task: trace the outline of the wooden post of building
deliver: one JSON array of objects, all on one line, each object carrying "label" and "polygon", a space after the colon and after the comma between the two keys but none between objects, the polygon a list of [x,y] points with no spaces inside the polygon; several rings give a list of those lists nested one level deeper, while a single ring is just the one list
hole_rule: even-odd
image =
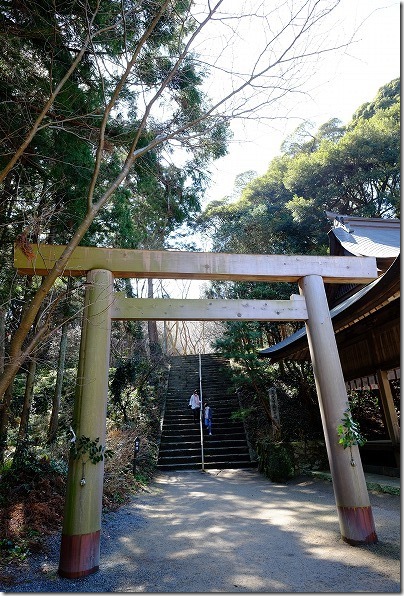
[{"label": "wooden post of building", "polygon": [[381,401],[387,428],[392,444],[397,467],[400,467],[400,428],[397,413],[395,409],[390,383],[387,377],[387,371],[383,370],[377,370],[377,377]]},{"label": "wooden post of building", "polygon": [[318,275],[309,275],[300,279],[299,284],[300,291],[305,297],[308,316],[306,323],[308,341],[313,367],[321,414],[340,526],[342,539],[350,544],[371,543],[378,542],[365,479],[358,447],[352,446],[352,454],[355,465],[351,465],[351,454],[349,449],[344,449],[338,442],[337,427],[341,422],[348,400],[338,351],[322,277]]},{"label": "wooden post of building", "polygon": [[[107,402],[111,320],[110,311],[113,299],[113,276],[111,271],[96,269],[89,272],[87,276],[88,287],[86,293],[74,411],[72,427],[76,436],[76,441],[81,437],[87,437],[92,441],[99,439],[97,445],[105,447]],[[78,459],[69,458],[69,466],[59,566],[59,576],[70,578],[76,578],[88,575],[98,570],[99,564],[104,462],[91,463],[87,453]]]}]

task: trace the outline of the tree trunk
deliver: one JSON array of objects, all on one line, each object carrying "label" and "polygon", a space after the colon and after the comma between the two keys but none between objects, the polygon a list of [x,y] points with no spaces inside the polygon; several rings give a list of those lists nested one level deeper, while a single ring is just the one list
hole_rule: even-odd
[{"label": "tree trunk", "polygon": [[[154,357],[159,355],[161,351],[159,343],[157,327],[156,321],[150,320],[148,322],[149,348],[150,352],[150,356],[153,361]],[[148,279],[148,298],[154,298],[153,283],[153,279]]]},{"label": "tree trunk", "polygon": [[59,347],[59,353],[56,383],[52,403],[52,409],[49,426],[47,443],[50,444],[55,441],[57,432],[62,390],[65,362],[67,342],[68,323],[63,323],[61,331],[61,335]]},{"label": "tree trunk", "polygon": [[[5,452],[7,448],[9,414],[10,412],[10,406],[13,395],[13,384],[16,372],[12,377],[8,386],[5,391],[3,401],[0,400],[0,464],[4,463]],[[6,364],[6,352],[5,329],[5,314],[3,310],[0,310],[0,374],[3,374]],[[22,312],[23,317],[27,308],[28,294],[32,285],[32,277],[26,278],[25,287],[24,306]]]},{"label": "tree trunk", "polygon": [[37,362],[34,357],[29,364],[27,375],[24,399],[20,422],[15,453],[13,459],[13,466],[18,465],[18,463],[24,460],[27,451],[28,443],[28,426],[33,396],[35,377]]},{"label": "tree trunk", "polygon": [[4,369],[5,359],[5,311],[2,309],[0,309],[0,373],[3,373]]},{"label": "tree trunk", "polygon": [[13,390],[13,385],[11,382],[5,393],[3,402],[0,405],[0,465],[4,464],[4,459],[5,453],[7,446],[8,425],[9,411]]},{"label": "tree trunk", "polygon": [[[9,395],[5,395],[4,403],[0,405],[0,465],[4,465],[4,457],[7,444],[8,411],[11,398],[11,387],[10,389]],[[0,309],[0,374],[4,372],[5,356],[5,313],[3,309]]]},{"label": "tree trunk", "polygon": [[[37,362],[36,358],[32,358],[29,364],[28,368],[23,405],[21,415],[19,428],[15,452],[13,458],[13,467],[24,461],[28,447],[28,426],[33,396],[35,377]],[[34,320],[34,329],[38,323],[42,309],[41,307]]]}]

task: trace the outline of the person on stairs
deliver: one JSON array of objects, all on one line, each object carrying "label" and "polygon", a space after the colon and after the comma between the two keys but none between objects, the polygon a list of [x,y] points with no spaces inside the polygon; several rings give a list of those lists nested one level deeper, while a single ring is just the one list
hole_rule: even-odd
[{"label": "person on stairs", "polygon": [[206,402],[204,410],[204,417],[205,427],[209,430],[208,434],[212,436],[212,409],[209,404],[210,403]]},{"label": "person on stairs", "polygon": [[193,417],[194,422],[199,423],[201,404],[199,394],[197,390],[195,390],[193,394],[191,396],[189,401],[189,405],[192,409]]}]

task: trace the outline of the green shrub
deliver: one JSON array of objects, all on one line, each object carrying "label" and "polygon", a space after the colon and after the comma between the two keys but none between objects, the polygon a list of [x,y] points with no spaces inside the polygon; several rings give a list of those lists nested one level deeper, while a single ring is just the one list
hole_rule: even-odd
[{"label": "green shrub", "polygon": [[326,447],[324,441],[317,440],[309,441],[294,441],[289,443],[290,447],[293,452],[293,455],[296,474],[304,474],[313,470],[329,470],[329,465]]},{"label": "green shrub", "polygon": [[258,442],[257,446],[258,464],[258,470],[274,482],[284,482],[294,476],[294,470],[293,457],[290,453],[288,447],[282,443],[276,443],[267,438]]}]

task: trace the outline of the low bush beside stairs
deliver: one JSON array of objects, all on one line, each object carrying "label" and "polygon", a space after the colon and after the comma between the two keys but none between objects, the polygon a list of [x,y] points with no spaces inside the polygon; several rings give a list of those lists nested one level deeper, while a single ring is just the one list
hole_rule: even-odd
[{"label": "low bush beside stairs", "polygon": [[[195,388],[199,390],[199,355],[172,357],[157,467],[161,470],[175,470],[202,469],[202,458],[200,428],[199,423],[194,423],[192,411],[188,407],[189,398]],[[201,356],[202,379],[202,396],[204,403],[209,402],[213,412],[212,436],[208,435],[207,429],[203,429],[204,469],[216,469],[256,467],[256,463],[251,460],[243,422],[231,420],[230,415],[240,409],[237,397],[228,393],[228,386],[226,368],[230,366],[227,360],[215,354],[206,354]]]}]

